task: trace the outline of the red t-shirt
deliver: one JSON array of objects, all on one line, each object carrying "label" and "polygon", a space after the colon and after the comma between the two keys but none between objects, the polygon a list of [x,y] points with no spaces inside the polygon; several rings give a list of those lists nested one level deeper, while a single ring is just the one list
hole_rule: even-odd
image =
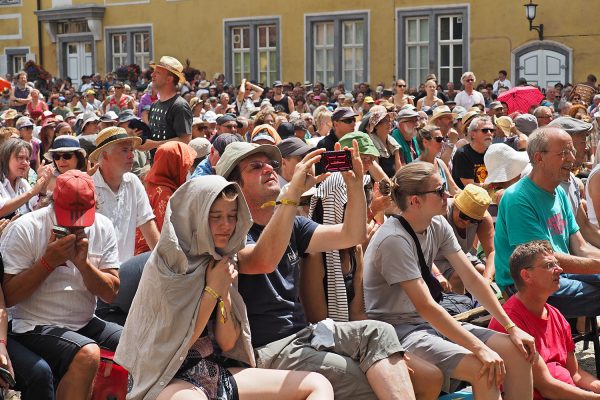
[{"label": "red t-shirt", "polygon": [[[544,305],[547,311],[547,319],[542,319],[530,312],[516,296],[512,296],[507,302],[502,305],[504,309],[513,322],[520,328],[534,337],[536,348],[542,358],[547,364],[550,374],[556,379],[575,386],[569,371],[566,368],[567,355],[576,348],[571,336],[571,329],[568,323],[562,314],[555,308],[548,304]],[[507,333],[500,323],[493,318],[490,322],[489,328],[499,332]],[[534,400],[544,399],[538,391],[534,390]]]}]

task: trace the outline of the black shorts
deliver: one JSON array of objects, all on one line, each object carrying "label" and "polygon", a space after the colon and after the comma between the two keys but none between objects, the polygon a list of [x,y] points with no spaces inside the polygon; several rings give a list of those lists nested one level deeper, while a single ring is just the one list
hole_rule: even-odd
[{"label": "black shorts", "polygon": [[53,326],[37,326],[31,331],[24,333],[14,333],[10,328],[9,335],[30,350],[36,353],[48,363],[54,375],[55,384],[58,384],[67,371],[74,357],[81,348],[90,344],[96,344],[102,348],[115,351],[123,328],[114,323],[104,321],[94,316],[87,325],[77,331],[72,331],[65,328]]}]

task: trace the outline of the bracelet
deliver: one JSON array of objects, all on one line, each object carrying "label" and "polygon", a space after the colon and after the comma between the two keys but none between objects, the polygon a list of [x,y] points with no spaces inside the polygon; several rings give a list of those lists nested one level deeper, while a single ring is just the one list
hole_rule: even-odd
[{"label": "bracelet", "polygon": [[223,324],[226,323],[227,319],[224,302],[222,298],[215,290],[208,286],[205,286],[204,291],[206,292],[217,300],[217,303],[219,307],[221,315],[221,321]]},{"label": "bracelet", "polygon": [[511,329],[517,326],[516,325],[515,323],[511,321],[511,322],[506,325],[503,325],[504,328],[507,332]]},{"label": "bracelet", "polygon": [[7,339],[0,339],[0,343],[4,344],[6,347],[7,343]]},{"label": "bracelet", "polygon": [[293,200],[285,199],[280,199],[282,200],[273,201],[269,201],[262,204],[260,208],[273,207],[279,205],[290,205],[296,207],[299,205],[299,202]]},{"label": "bracelet", "polygon": [[442,276],[442,274],[438,272],[437,272],[433,274],[435,275],[433,276],[437,277]]},{"label": "bracelet", "polygon": [[45,258],[42,256],[39,261],[46,270],[50,273],[52,273],[53,272],[55,268],[52,268]]}]

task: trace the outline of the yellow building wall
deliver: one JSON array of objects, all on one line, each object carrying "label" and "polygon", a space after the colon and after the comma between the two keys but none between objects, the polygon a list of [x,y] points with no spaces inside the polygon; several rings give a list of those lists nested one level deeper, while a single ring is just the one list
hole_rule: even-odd
[{"label": "yellow building wall", "polygon": [[[461,2],[442,0],[415,1],[411,0],[288,0],[276,2],[271,0],[232,1],[176,0],[138,0],[138,4],[118,5],[124,2],[136,3],[136,0],[73,0],[73,5],[93,3],[106,6],[102,28],[137,25],[152,25],[154,59],[164,55],[172,55],[184,62],[187,57],[193,66],[206,71],[208,76],[224,71],[224,20],[274,16],[280,18],[281,79],[297,81],[311,78],[305,76],[305,14],[324,14],[351,11],[369,11],[369,81],[373,84],[382,81],[390,85],[398,70],[402,70],[404,60],[398,60],[400,67],[396,64],[397,42],[397,9],[469,5],[469,44],[470,48],[469,69],[476,72],[478,79],[492,80],[500,69],[506,69],[511,76],[511,52],[526,43],[537,40],[537,32],[529,30],[522,1],[473,0]],[[545,39],[561,43],[573,49],[572,77],[574,82],[583,81],[588,73],[600,74],[597,67],[600,50],[600,30],[597,26],[597,18],[600,13],[600,2],[583,0],[544,0],[539,6],[535,24],[543,23],[545,27]],[[22,17],[22,40],[0,40],[0,54],[4,54],[4,48],[25,46],[37,54],[37,17],[33,14],[36,0],[23,0],[22,6],[0,8],[0,15],[20,13]],[[42,29],[44,67],[53,73],[57,73],[56,45]],[[97,71],[105,74],[105,41],[95,41]],[[0,20],[0,35],[14,28],[14,22]],[[42,9],[49,9],[53,0],[42,0]]]}]

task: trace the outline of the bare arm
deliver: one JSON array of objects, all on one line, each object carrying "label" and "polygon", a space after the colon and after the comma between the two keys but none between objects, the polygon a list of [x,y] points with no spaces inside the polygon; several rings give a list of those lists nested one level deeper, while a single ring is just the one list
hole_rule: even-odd
[{"label": "bare arm", "polygon": [[356,262],[356,268],[353,279],[354,297],[349,306],[349,317],[350,321],[360,320],[364,320],[368,319],[365,310],[363,286],[363,280],[364,262],[362,245],[358,245],[355,252]]},{"label": "bare arm", "polygon": [[[600,395],[588,392],[580,388],[554,378],[550,373],[546,364],[542,357],[538,357],[532,368],[534,386],[545,399],[560,400],[572,400],[577,399],[581,400],[594,399],[600,399]],[[569,356],[574,358],[573,353],[569,353],[567,361],[569,365]]]},{"label": "bare arm", "polygon": [[245,98],[246,86],[246,81],[245,77],[242,81],[238,90],[237,99],[237,101],[241,103],[243,102]]},{"label": "bare arm", "polygon": [[291,97],[289,95],[288,98],[288,106],[290,113],[291,113],[295,111],[295,106],[293,101]]},{"label": "bare arm", "polygon": [[178,136],[174,138],[163,140],[158,141],[147,139],[145,143],[137,148],[138,150],[143,151],[148,151],[157,148],[161,145],[168,142],[173,141],[179,141],[183,143],[188,144],[191,139],[191,133],[187,134]]},{"label": "bare arm", "polygon": [[456,183],[453,178],[445,161],[441,159],[442,163],[442,167],[444,170],[449,191],[452,196],[456,196],[457,194],[461,192],[461,190]]},{"label": "bare arm", "polygon": [[160,237],[160,234],[157,227],[154,219],[152,219],[143,224],[139,226],[139,228],[150,249],[153,250],[156,246]]},{"label": "bare arm", "polygon": [[494,242],[494,233],[495,233],[492,216],[486,211],[484,217],[477,230],[477,236],[486,255],[486,263],[483,276],[490,281],[493,280],[495,273],[495,268],[494,259],[495,255]]},{"label": "bare arm", "polygon": [[[587,213],[584,208],[581,201],[575,215],[577,224],[579,225],[581,234],[586,241],[595,247],[600,248],[600,230],[590,222]],[[593,201],[594,209],[597,203]],[[600,198],[597,200],[600,201]]]},{"label": "bare arm", "polygon": [[576,358],[574,352],[568,352],[566,366],[570,373],[576,386],[587,391],[590,391],[597,395],[589,398],[600,399],[600,381],[594,376],[584,370],[580,369]]}]

